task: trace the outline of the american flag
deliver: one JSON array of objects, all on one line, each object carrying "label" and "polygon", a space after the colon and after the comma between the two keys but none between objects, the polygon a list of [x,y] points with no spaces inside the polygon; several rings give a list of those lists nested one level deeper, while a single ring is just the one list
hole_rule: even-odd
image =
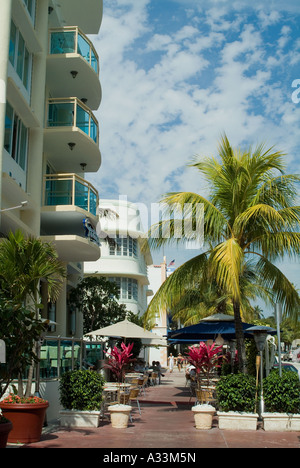
[{"label": "american flag", "polygon": [[175,259],[171,261],[168,266],[169,267],[175,264]]}]

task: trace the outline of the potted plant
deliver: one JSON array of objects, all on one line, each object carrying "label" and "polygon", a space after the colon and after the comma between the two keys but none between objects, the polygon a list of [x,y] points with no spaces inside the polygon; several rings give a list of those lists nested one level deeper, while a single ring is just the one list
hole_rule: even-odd
[{"label": "potted plant", "polygon": [[92,370],[75,370],[64,373],[61,377],[59,386],[60,396],[60,402],[64,409],[60,411],[60,425],[66,427],[99,427],[100,414],[102,402],[102,393],[104,382],[103,376]]},{"label": "potted plant", "polygon": [[[44,325],[34,317],[34,313],[23,306],[15,303],[13,300],[5,299],[1,295],[0,300],[0,336],[4,339],[6,347],[6,362],[0,365],[0,401],[0,407],[3,411],[3,416],[13,422],[13,428],[8,435],[8,442],[20,442],[27,443],[39,440],[42,430],[43,421],[40,425],[40,417],[27,419],[27,409],[31,414],[40,413],[40,408],[37,404],[37,400],[31,397],[26,398],[13,394],[3,399],[8,392],[13,379],[21,372],[25,372],[32,362],[36,357],[34,353],[34,344],[44,330]],[[43,420],[48,402],[46,403],[41,417]],[[17,393],[17,389],[13,390]]]},{"label": "potted plant", "polygon": [[0,448],[6,448],[8,437],[9,434],[13,427],[11,421],[10,421],[2,415],[2,411],[0,408]]},{"label": "potted plant", "polygon": [[262,413],[264,428],[267,431],[300,431],[300,383],[298,374],[288,370],[282,370],[282,376],[279,375],[278,369],[273,369],[270,373],[263,381],[263,393],[264,403],[266,411]]},{"label": "potted plant", "polygon": [[[27,237],[20,230],[9,234],[7,239],[3,239],[0,245],[0,336],[6,343],[6,363],[0,366],[0,400],[9,391],[9,386],[14,379],[18,379],[18,387],[11,396],[1,402],[4,415],[9,412],[9,419],[13,421],[13,429],[9,435],[8,442],[15,440],[15,434],[18,434],[17,441],[34,442],[40,429],[29,429],[29,421],[37,421],[40,428],[39,417],[29,416],[43,409],[43,420],[48,402],[36,400],[32,396],[33,371],[38,361],[38,343],[43,333],[47,328],[47,322],[43,323],[40,317],[41,304],[40,289],[40,281],[42,277],[47,284],[48,298],[54,301],[58,296],[66,273],[64,265],[60,262],[53,246],[38,239]],[[22,378],[26,374],[27,382],[25,393]],[[18,414],[19,428],[16,419],[12,420],[14,411]],[[21,424],[21,413],[25,419],[25,424]],[[39,392],[37,379],[35,392]],[[21,433],[21,425],[24,429],[24,434]],[[31,435],[32,430],[35,435]]]},{"label": "potted plant", "polygon": [[255,377],[247,374],[239,373],[237,374],[231,374],[221,377],[216,386],[216,393],[218,405],[221,410],[217,412],[219,423],[219,429],[245,430],[256,430],[257,428],[258,414],[253,412],[257,402],[256,399],[256,382]]},{"label": "potted plant", "polygon": [[[196,393],[201,394],[201,398],[196,398],[202,402],[196,405],[192,408],[194,415],[195,425],[197,429],[202,429],[206,430],[212,427],[213,416],[215,415],[216,411],[215,407],[212,406],[210,396],[212,392],[210,388],[210,380],[211,372],[218,367],[220,367],[220,360],[224,358],[220,353],[222,350],[222,346],[217,346],[214,344],[211,346],[207,345],[203,342],[200,342],[199,347],[194,346],[190,347],[187,357],[188,361],[196,368]],[[204,384],[201,385],[200,373],[204,373]]]},{"label": "potted plant", "polygon": [[40,439],[44,422],[46,410],[49,405],[48,401],[35,396],[25,397],[19,397],[18,395],[11,393],[0,402],[0,407],[4,417],[10,420],[13,426],[11,431],[8,436],[8,442],[15,443],[29,443],[38,442]]},{"label": "potted plant", "polygon": [[[59,259],[56,251],[53,246],[33,237],[25,237],[22,231],[18,230],[14,233],[9,233],[8,238],[3,240],[0,244],[0,287],[2,302],[0,306],[0,336],[9,345],[8,358],[4,370],[6,379],[18,378],[18,395],[28,397],[32,394],[32,385],[34,369],[38,361],[37,352],[39,340],[42,334],[47,328],[47,322],[43,323],[40,318],[40,312],[43,306],[40,294],[40,280],[43,279],[47,285],[48,300],[55,301],[58,297],[66,274],[66,270],[63,264]],[[26,372],[27,379],[27,385],[24,393],[22,378]],[[3,384],[7,386],[7,381],[1,379]],[[18,313],[16,319],[13,313]],[[25,321],[23,325],[22,321],[22,315]],[[40,391],[36,387],[36,392]]]},{"label": "potted plant", "polygon": [[127,347],[123,341],[121,344],[121,349],[115,346],[111,352],[106,354],[109,356],[108,363],[104,366],[112,371],[116,378],[119,383],[118,394],[118,400],[117,404],[108,406],[108,411],[110,412],[112,427],[117,428],[126,428],[128,425],[129,418],[132,408],[130,405],[122,404],[120,402],[120,384],[122,380],[124,380],[125,369],[128,364],[133,361],[131,358],[133,353],[131,353],[134,343],[128,344]]}]

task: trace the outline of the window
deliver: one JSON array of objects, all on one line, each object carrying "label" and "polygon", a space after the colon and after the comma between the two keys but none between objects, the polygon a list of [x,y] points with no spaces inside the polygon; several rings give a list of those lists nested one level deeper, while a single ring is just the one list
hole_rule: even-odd
[{"label": "window", "polygon": [[124,237],[117,235],[115,239],[115,244],[111,244],[110,247],[110,255],[124,256],[137,257],[137,240],[130,237]]},{"label": "window", "polygon": [[32,19],[34,23],[35,17],[35,13],[36,1],[34,0],[23,0],[31,18],[33,18]]},{"label": "window", "polygon": [[11,64],[16,71],[18,75],[23,83],[24,87],[30,92],[31,75],[32,57],[26,46],[25,42],[21,33],[16,27],[12,21],[11,24],[10,42],[9,53],[9,59]]},{"label": "window", "polygon": [[131,278],[121,277],[109,277],[108,280],[112,282],[117,283],[116,284],[118,288],[118,296],[117,298],[121,300],[124,299],[131,299],[135,301],[138,301],[138,285],[137,280]]},{"label": "window", "polygon": [[7,101],[6,107],[5,128],[4,147],[6,150],[21,168],[26,171],[27,158],[28,138],[28,129],[24,125],[21,120]]}]

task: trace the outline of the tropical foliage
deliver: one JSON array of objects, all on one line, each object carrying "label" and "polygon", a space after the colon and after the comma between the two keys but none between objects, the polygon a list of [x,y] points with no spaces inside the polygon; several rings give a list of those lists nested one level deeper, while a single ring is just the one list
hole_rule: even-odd
[{"label": "tropical foliage", "polygon": [[132,351],[133,347],[133,343],[131,343],[126,346],[123,341],[121,344],[121,349],[115,346],[110,353],[107,353],[108,357],[108,363],[104,366],[111,370],[115,376],[119,383],[123,379],[125,371],[125,366],[132,362],[131,356],[133,356]]},{"label": "tropical foliage", "polygon": [[87,411],[100,410],[102,402],[102,394],[104,383],[104,379],[102,375],[94,371],[86,370],[72,370],[64,373],[61,377],[59,385],[60,399],[60,403],[62,404],[63,408],[71,410]]},{"label": "tropical foliage", "polygon": [[84,321],[84,333],[86,333],[109,325],[124,319],[126,315],[126,306],[117,302],[116,298],[118,294],[118,288],[116,284],[102,277],[91,277],[93,276],[84,278],[70,293],[68,301],[82,312]]},{"label": "tropical foliage", "polygon": [[188,348],[189,350],[187,356],[189,363],[194,366],[196,370],[196,374],[204,373],[209,385],[209,380],[210,374],[213,370],[220,366],[223,359],[222,350],[222,346],[216,346],[215,344],[209,345],[204,342],[200,342],[198,346],[192,346]]},{"label": "tropical foliage", "polygon": [[231,374],[221,377],[216,386],[216,392],[218,405],[221,410],[226,412],[230,411],[245,412],[253,413],[257,405],[257,394],[258,396],[255,377],[247,374],[237,373],[239,374]]},{"label": "tropical foliage", "polygon": [[288,370],[283,370],[281,377],[278,370],[272,370],[268,376],[263,381],[264,403],[265,401],[266,411],[270,412],[291,413],[300,413],[300,383],[298,374]]},{"label": "tropical foliage", "polygon": [[33,361],[37,362],[37,357],[33,346],[47,327],[40,320],[36,320],[34,311],[30,310],[23,306],[5,298],[0,296],[0,337],[4,340],[6,348],[6,363],[0,364],[0,397],[5,394],[10,383],[21,374],[24,374],[27,368],[31,365]]},{"label": "tropical foliage", "polygon": [[[40,294],[40,282],[43,281],[47,286],[48,300],[55,301],[59,294],[66,273],[64,265],[59,261],[57,253],[52,245],[32,237],[26,237],[20,230],[15,233],[11,233],[0,244],[0,286],[1,296],[5,304],[3,310],[1,327],[5,330],[11,329],[11,335],[15,338],[15,345],[20,350],[26,351],[27,359],[13,362],[14,367],[19,366],[18,373],[20,378],[24,367],[24,363],[28,364],[28,356],[32,358],[27,380],[26,397],[30,397],[34,363],[37,359],[35,345],[38,338],[38,333],[44,330],[39,317],[42,306]],[[11,320],[7,311],[13,309],[17,315]],[[23,397],[23,387],[19,379],[19,397]],[[24,324],[19,330],[16,326],[16,319],[20,324],[23,316]],[[20,354],[15,350],[11,349],[11,359],[14,360],[15,353]],[[28,346],[32,346],[32,352],[28,352]],[[14,322],[15,327],[11,328]]]},{"label": "tropical foliage", "polygon": [[[157,248],[173,242],[180,243],[192,240],[200,243],[200,254],[183,264],[166,280],[152,300],[145,316],[145,321],[150,321],[161,309],[167,309],[172,312],[174,304],[178,304],[187,291],[197,289],[201,292],[207,284],[215,284],[215,290],[219,298],[223,297],[230,301],[235,320],[237,344],[240,371],[245,369],[245,353],[242,326],[242,314],[245,291],[255,284],[257,289],[247,299],[260,295],[272,303],[281,303],[285,315],[295,320],[299,317],[300,297],[294,286],[276,265],[274,261],[300,256],[300,235],[299,231],[300,207],[295,205],[297,195],[296,184],[300,179],[297,175],[285,174],[284,154],[271,148],[266,150],[263,145],[243,151],[233,150],[226,136],[224,136],[219,147],[218,158],[195,158],[190,166],[198,170],[205,179],[209,189],[208,198],[192,192],[169,193],[162,198],[161,203],[165,210],[165,217],[150,229],[148,239],[150,247]],[[250,266],[254,276],[254,280],[247,277],[246,273]],[[198,206],[205,208],[202,223],[199,219],[203,213]],[[206,245],[203,249],[203,236]]]},{"label": "tropical foliage", "polygon": [[121,349],[115,346],[110,353],[107,353],[108,359],[108,363],[104,365],[104,367],[110,369],[113,374],[114,374],[116,378],[119,383],[118,394],[118,402],[120,405],[120,385],[121,381],[123,381],[125,373],[125,369],[128,364],[133,361],[132,356],[133,356],[132,351],[134,344],[135,343],[131,343],[126,346],[124,342],[121,343]]}]

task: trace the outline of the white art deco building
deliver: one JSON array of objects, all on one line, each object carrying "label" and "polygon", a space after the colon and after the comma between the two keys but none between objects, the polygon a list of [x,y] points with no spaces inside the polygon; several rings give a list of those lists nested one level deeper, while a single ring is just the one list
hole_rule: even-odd
[{"label": "white art deco building", "polygon": [[98,198],[98,192],[85,177],[85,172],[97,172],[101,164],[99,125],[94,113],[100,105],[102,94],[99,75],[100,60],[88,35],[98,34],[102,22],[103,0],[0,0],[0,7],[0,237],[6,237],[10,231],[22,230],[24,234],[52,243],[68,273],[56,303],[48,303],[44,285],[41,281],[41,290],[44,306],[41,312],[42,318],[51,319],[53,323],[40,349],[40,364],[36,371],[41,379],[39,392],[51,402],[47,414],[48,421],[58,416],[58,380],[61,374],[67,370],[81,367],[86,347],[82,339],[83,329],[82,314],[68,303],[68,294],[83,276],[83,262],[96,260],[100,257],[99,242],[96,234]]},{"label": "white art deco building", "polygon": [[[152,264],[152,257],[149,249],[145,252],[141,252],[141,244],[143,240],[144,233],[142,229],[140,215],[137,205],[126,200],[102,200],[99,205],[100,217],[97,232],[101,231],[106,238],[101,240],[101,256],[98,260],[84,263],[84,273],[86,276],[97,275],[105,277],[113,281],[118,285],[119,293],[118,298],[119,302],[125,304],[128,310],[138,315],[142,315],[145,311],[147,307],[147,296],[153,293],[148,289],[149,283],[147,271],[147,267]],[[101,216],[103,214],[108,211],[107,216]],[[109,242],[110,238],[114,242]]]},{"label": "white art deco building", "polygon": [[[69,289],[76,285],[83,273],[82,262],[96,260],[100,255],[95,229],[97,221],[98,192],[84,177],[84,171],[97,172],[101,164],[101,156],[99,146],[99,126],[94,114],[101,102],[101,88],[99,76],[99,59],[94,47],[87,34],[98,34],[102,20],[103,4],[101,0],[1,0],[0,5],[0,188],[0,233],[3,238],[11,231],[21,229],[24,233],[53,243],[61,260],[65,263],[68,275],[59,298],[55,304],[45,302],[43,316],[58,323],[50,332],[63,336],[82,336],[82,316],[75,311],[70,310],[67,299]],[[86,218],[90,219],[88,228],[83,223]]]}]

